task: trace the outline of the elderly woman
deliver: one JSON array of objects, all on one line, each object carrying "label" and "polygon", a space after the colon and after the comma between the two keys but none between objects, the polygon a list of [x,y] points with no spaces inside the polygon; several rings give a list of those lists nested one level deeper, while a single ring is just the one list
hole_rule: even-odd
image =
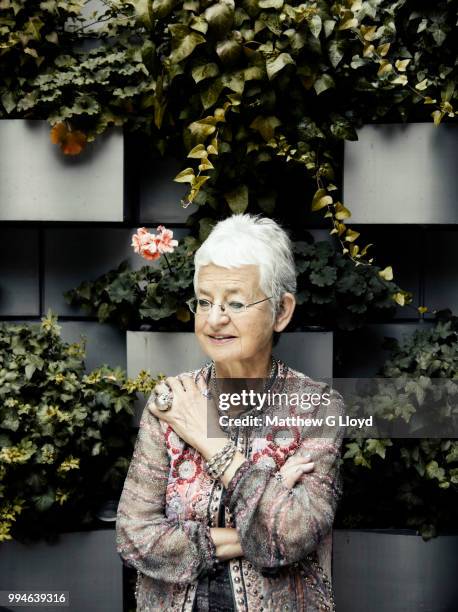
[{"label": "elderly woman", "polygon": [[[286,328],[295,308],[296,277],[291,244],[284,230],[271,219],[238,214],[218,223],[195,255],[194,299],[188,304],[195,317],[196,338],[212,362],[195,371],[167,378],[168,393],[152,393],[143,412],[135,448],[119,504],[117,518],[117,549],[124,561],[138,570],[136,594],[138,611],[191,611],[325,611],[334,610],[331,582],[332,524],[341,489],[339,470],[342,438],[341,427],[330,437],[312,438],[306,428],[291,427],[290,436],[256,437],[240,427],[229,427],[217,437],[210,433],[207,420],[208,390],[221,379],[265,379],[268,389],[290,393],[300,389],[318,392],[329,388],[330,410],[336,415],[344,414],[342,396],[335,390],[292,369],[272,356],[273,336]],[[275,405],[263,408],[275,413]]]}]

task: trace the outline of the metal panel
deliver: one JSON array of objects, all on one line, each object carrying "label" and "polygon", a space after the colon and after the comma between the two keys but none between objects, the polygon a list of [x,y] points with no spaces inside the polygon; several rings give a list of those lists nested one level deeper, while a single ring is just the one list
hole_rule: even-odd
[{"label": "metal panel", "polygon": [[367,125],[358,131],[359,141],[345,143],[344,166],[344,202],[353,214],[347,223],[375,223],[458,224],[458,209],[457,202],[458,182],[457,164],[458,156],[457,125],[445,124],[436,127],[431,123],[410,123],[406,124]]},{"label": "metal panel", "polygon": [[0,220],[123,221],[124,177],[123,166],[124,162],[123,135],[121,129],[111,129],[92,143],[78,156],[65,156],[58,146],[51,144],[49,136],[50,126],[45,120],[0,120]]},{"label": "metal panel", "polygon": [[[67,533],[60,536],[58,542],[54,544],[39,542],[25,545],[15,541],[3,543],[0,549],[0,590],[18,591],[33,590],[44,592],[49,591],[69,591],[70,606],[62,609],[77,612],[95,611],[100,612],[122,612],[123,607],[122,584],[122,562],[116,550],[114,529],[95,531]],[[39,609],[45,612],[55,612],[56,606],[40,606]],[[37,608],[21,607],[21,610],[34,610]]]},{"label": "metal panel", "polygon": [[38,231],[33,229],[20,229],[13,228],[0,230],[0,316],[39,316],[39,311],[38,242]]},{"label": "metal panel", "polygon": [[458,583],[456,579],[458,575],[458,535],[443,535],[425,542],[421,537],[412,532],[348,530],[333,530],[333,585],[337,612],[433,612],[453,612],[457,609],[458,595]]}]

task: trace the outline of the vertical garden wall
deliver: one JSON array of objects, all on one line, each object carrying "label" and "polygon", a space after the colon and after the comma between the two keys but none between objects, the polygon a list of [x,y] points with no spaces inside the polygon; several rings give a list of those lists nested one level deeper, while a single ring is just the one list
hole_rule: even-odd
[{"label": "vertical garden wall", "polygon": [[[129,382],[120,368],[134,380],[142,369],[173,374],[201,363],[185,301],[192,293],[192,256],[217,220],[238,212],[261,213],[282,222],[294,241],[299,284],[297,315],[277,348],[279,356],[313,377],[350,377],[393,376],[403,372],[456,378],[458,370],[456,343],[458,302],[456,64],[452,41],[456,36],[456,1],[399,1],[286,2],[282,0],[210,1],[51,2],[33,3],[2,0],[0,18],[0,320],[2,422],[0,436],[0,567],[22,512],[10,510],[16,499],[27,499],[11,481],[37,489],[18,536],[26,533],[33,512],[51,512],[42,527],[45,532],[56,509],[61,531],[94,530],[114,525],[95,517],[105,501],[115,498],[125,471],[149,384]],[[422,558],[418,573],[409,577],[413,594],[408,611],[440,600],[436,610],[446,612],[457,595],[450,573],[437,594],[438,576],[422,591],[432,557],[439,567],[452,567],[457,535],[451,508],[458,498],[458,445],[452,438],[408,445],[349,441],[342,454],[347,487],[334,532],[334,573],[338,610],[350,610],[350,598],[366,570],[351,559],[371,559],[383,549],[379,564],[370,565],[380,611],[403,604],[402,591],[382,592],[379,587],[395,546],[408,558]],[[36,419],[36,431],[26,430],[26,406],[39,407],[48,392],[47,407],[62,404],[74,420],[90,385],[104,385],[91,395],[93,413],[103,414],[91,424],[95,439],[79,447],[79,427],[58,430],[71,457],[99,456],[93,447],[102,442],[113,478],[98,506],[81,510],[80,499],[67,506],[60,480],[50,490],[33,446],[17,460],[11,449],[26,443],[44,443],[43,420]],[[130,241],[138,227],[172,229],[180,244],[168,261],[147,262],[134,253]],[[64,341],[51,384],[47,358],[26,364],[25,331],[11,331],[13,325],[37,327],[44,317],[52,338],[35,340],[43,346]],[[86,353],[77,364],[66,362],[68,347],[86,335]],[[74,375],[86,383],[71,389],[57,388],[56,374]],[[113,444],[112,434],[127,424],[125,444]],[[115,565],[105,533],[106,562]],[[412,537],[408,540],[377,540],[377,529],[381,537]],[[372,600],[361,592],[361,611]],[[363,539],[360,529],[372,529],[371,538]],[[111,433],[101,434],[105,416]],[[119,598],[106,609],[120,609]]]}]

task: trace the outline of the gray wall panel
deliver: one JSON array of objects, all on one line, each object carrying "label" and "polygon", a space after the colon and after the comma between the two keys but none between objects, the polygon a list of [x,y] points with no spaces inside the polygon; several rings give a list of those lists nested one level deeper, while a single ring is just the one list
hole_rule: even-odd
[{"label": "gray wall panel", "polygon": [[333,586],[337,612],[451,612],[455,610],[458,599],[458,584],[456,578],[458,571],[458,557],[457,553],[458,539],[457,535],[442,535],[426,542],[413,531],[401,530],[339,530],[333,530]]},{"label": "gray wall panel", "polygon": [[[70,605],[66,607],[46,606],[38,606],[44,612],[54,612],[57,608],[73,612],[123,612],[122,573],[122,562],[116,551],[115,533],[113,529],[96,531],[78,532],[63,534],[55,544],[41,542],[25,545],[15,541],[2,543],[0,554],[0,590],[21,591],[27,590],[40,592],[69,591]],[[25,611],[36,610],[36,606],[11,607]],[[5,611],[11,608],[0,608]]]},{"label": "gray wall panel", "polygon": [[431,123],[365,125],[358,132],[359,141],[345,143],[344,168],[344,203],[352,211],[352,217],[347,221],[349,225],[356,223],[429,223],[458,224],[457,194],[458,190],[458,175],[456,171],[458,156],[458,126],[451,124],[442,124],[436,127]]},{"label": "gray wall panel", "polygon": [[37,316],[39,312],[39,286],[38,253],[38,229],[9,228],[0,230],[0,316]]},{"label": "gray wall panel", "polygon": [[49,136],[50,125],[44,120],[1,119],[0,124],[0,219],[9,220],[123,221],[124,193],[124,159],[123,134],[120,129],[111,129],[93,143],[89,143],[81,155],[73,156],[64,155],[58,146],[51,143]]}]

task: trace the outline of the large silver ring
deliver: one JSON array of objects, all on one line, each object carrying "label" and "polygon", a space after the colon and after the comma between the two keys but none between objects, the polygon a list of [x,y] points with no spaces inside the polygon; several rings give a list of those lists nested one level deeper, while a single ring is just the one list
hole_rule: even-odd
[{"label": "large silver ring", "polygon": [[171,409],[173,400],[173,392],[170,390],[157,394],[156,395],[155,402],[157,406],[158,410],[165,412]]}]

